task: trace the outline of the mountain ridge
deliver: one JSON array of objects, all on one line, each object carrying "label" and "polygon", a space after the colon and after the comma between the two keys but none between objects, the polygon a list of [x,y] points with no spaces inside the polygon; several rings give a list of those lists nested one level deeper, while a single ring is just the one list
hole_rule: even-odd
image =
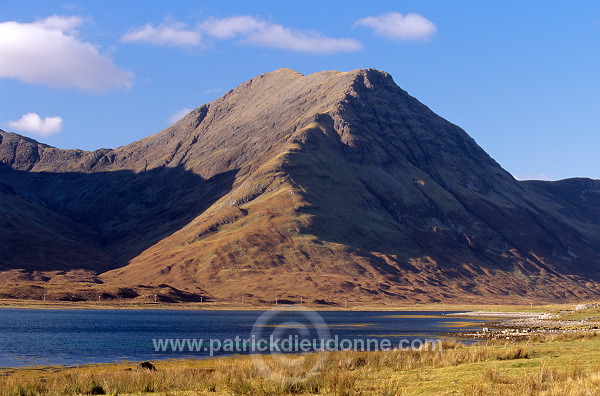
[{"label": "mountain ridge", "polygon": [[554,184],[517,181],[457,126],[446,121],[396,85],[389,74],[372,69],[343,72],[326,71],[304,76],[286,68],[252,78],[209,104],[202,105],[165,130],[120,148],[89,151],[56,149],[4,132],[0,133],[0,180],[27,199],[85,225],[101,235],[102,247],[114,257],[113,269],[98,276],[103,283],[123,287],[166,284],[191,293],[204,293],[226,300],[241,295],[267,301],[278,296],[320,295],[333,300],[346,296],[375,300],[441,301],[450,299],[521,298],[582,298],[598,295],[600,230],[590,219],[598,212],[599,180],[577,181]]}]

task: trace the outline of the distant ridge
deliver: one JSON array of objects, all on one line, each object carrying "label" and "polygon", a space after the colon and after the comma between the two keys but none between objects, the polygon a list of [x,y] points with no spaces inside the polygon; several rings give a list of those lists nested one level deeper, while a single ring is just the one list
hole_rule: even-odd
[{"label": "distant ridge", "polygon": [[600,296],[600,180],[572,179],[555,182],[517,181],[478,146],[463,130],[440,117],[395,84],[390,74],[372,69],[344,72],[326,71],[305,76],[286,68],[252,78],[209,104],[202,105],[162,132],[118,148],[92,151],[60,150],[12,133],[0,131],[0,213],[4,223],[0,233],[0,278],[8,286],[0,287],[0,296],[21,296],[46,290],[48,283],[74,286],[71,298],[91,298],[81,290],[105,291],[116,299],[119,290],[132,290],[142,299],[158,290],[171,300],[206,298],[229,301],[245,296],[246,301],[297,300],[411,302],[462,301],[472,302],[587,299]]}]

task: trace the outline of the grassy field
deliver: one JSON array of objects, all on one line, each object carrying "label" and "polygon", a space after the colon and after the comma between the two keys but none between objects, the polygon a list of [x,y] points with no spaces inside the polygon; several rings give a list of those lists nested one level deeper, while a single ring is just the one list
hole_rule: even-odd
[{"label": "grassy field", "polygon": [[[0,371],[0,395],[112,394],[195,395],[312,395],[566,395],[600,395],[600,333],[572,334],[553,336],[536,336],[520,342],[493,342],[471,345],[448,341],[435,351],[327,352],[304,355],[286,355],[283,360],[292,361],[292,365],[280,363],[281,354],[266,361],[273,375],[263,375],[248,356],[193,360],[179,360],[155,362],[157,371],[137,370],[135,364],[92,365],[75,368],[43,367]],[[316,362],[320,363],[320,370],[301,379],[302,368],[311,367]],[[286,380],[281,375],[299,377]]]}]

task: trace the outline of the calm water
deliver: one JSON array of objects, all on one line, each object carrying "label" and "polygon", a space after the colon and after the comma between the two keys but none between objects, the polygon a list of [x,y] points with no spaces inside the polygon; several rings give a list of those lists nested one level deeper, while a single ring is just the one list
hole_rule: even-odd
[{"label": "calm water", "polygon": [[[74,365],[89,363],[114,362],[123,360],[136,361],[178,358],[202,358],[210,355],[206,349],[198,351],[156,351],[153,339],[203,339],[206,346],[209,339],[223,341],[236,338],[250,339],[252,327],[263,313],[258,311],[183,311],[161,310],[60,310],[0,309],[0,367],[14,367],[47,364]],[[463,318],[439,317],[444,312],[380,312],[374,311],[356,312],[338,311],[317,313],[320,317],[301,311],[286,311],[274,313],[258,328],[267,339],[271,333],[283,337],[298,334],[303,337],[318,335],[325,327],[322,322],[317,323],[321,317],[332,336],[341,339],[388,339],[393,340],[420,338],[435,338],[442,333],[463,330],[451,324],[468,321]],[[214,355],[231,354],[227,351],[214,351]],[[480,321],[472,320],[474,325]]]}]

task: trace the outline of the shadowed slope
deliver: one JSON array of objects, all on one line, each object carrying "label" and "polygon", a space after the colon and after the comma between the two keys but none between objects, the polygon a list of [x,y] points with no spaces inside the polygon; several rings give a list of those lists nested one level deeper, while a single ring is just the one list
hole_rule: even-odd
[{"label": "shadowed slope", "polygon": [[115,263],[111,254],[98,243],[97,236],[90,228],[76,222],[65,216],[26,200],[17,195],[13,188],[0,181],[0,250],[0,270],[20,268],[32,271],[87,269],[98,271],[104,271],[115,267]]}]

